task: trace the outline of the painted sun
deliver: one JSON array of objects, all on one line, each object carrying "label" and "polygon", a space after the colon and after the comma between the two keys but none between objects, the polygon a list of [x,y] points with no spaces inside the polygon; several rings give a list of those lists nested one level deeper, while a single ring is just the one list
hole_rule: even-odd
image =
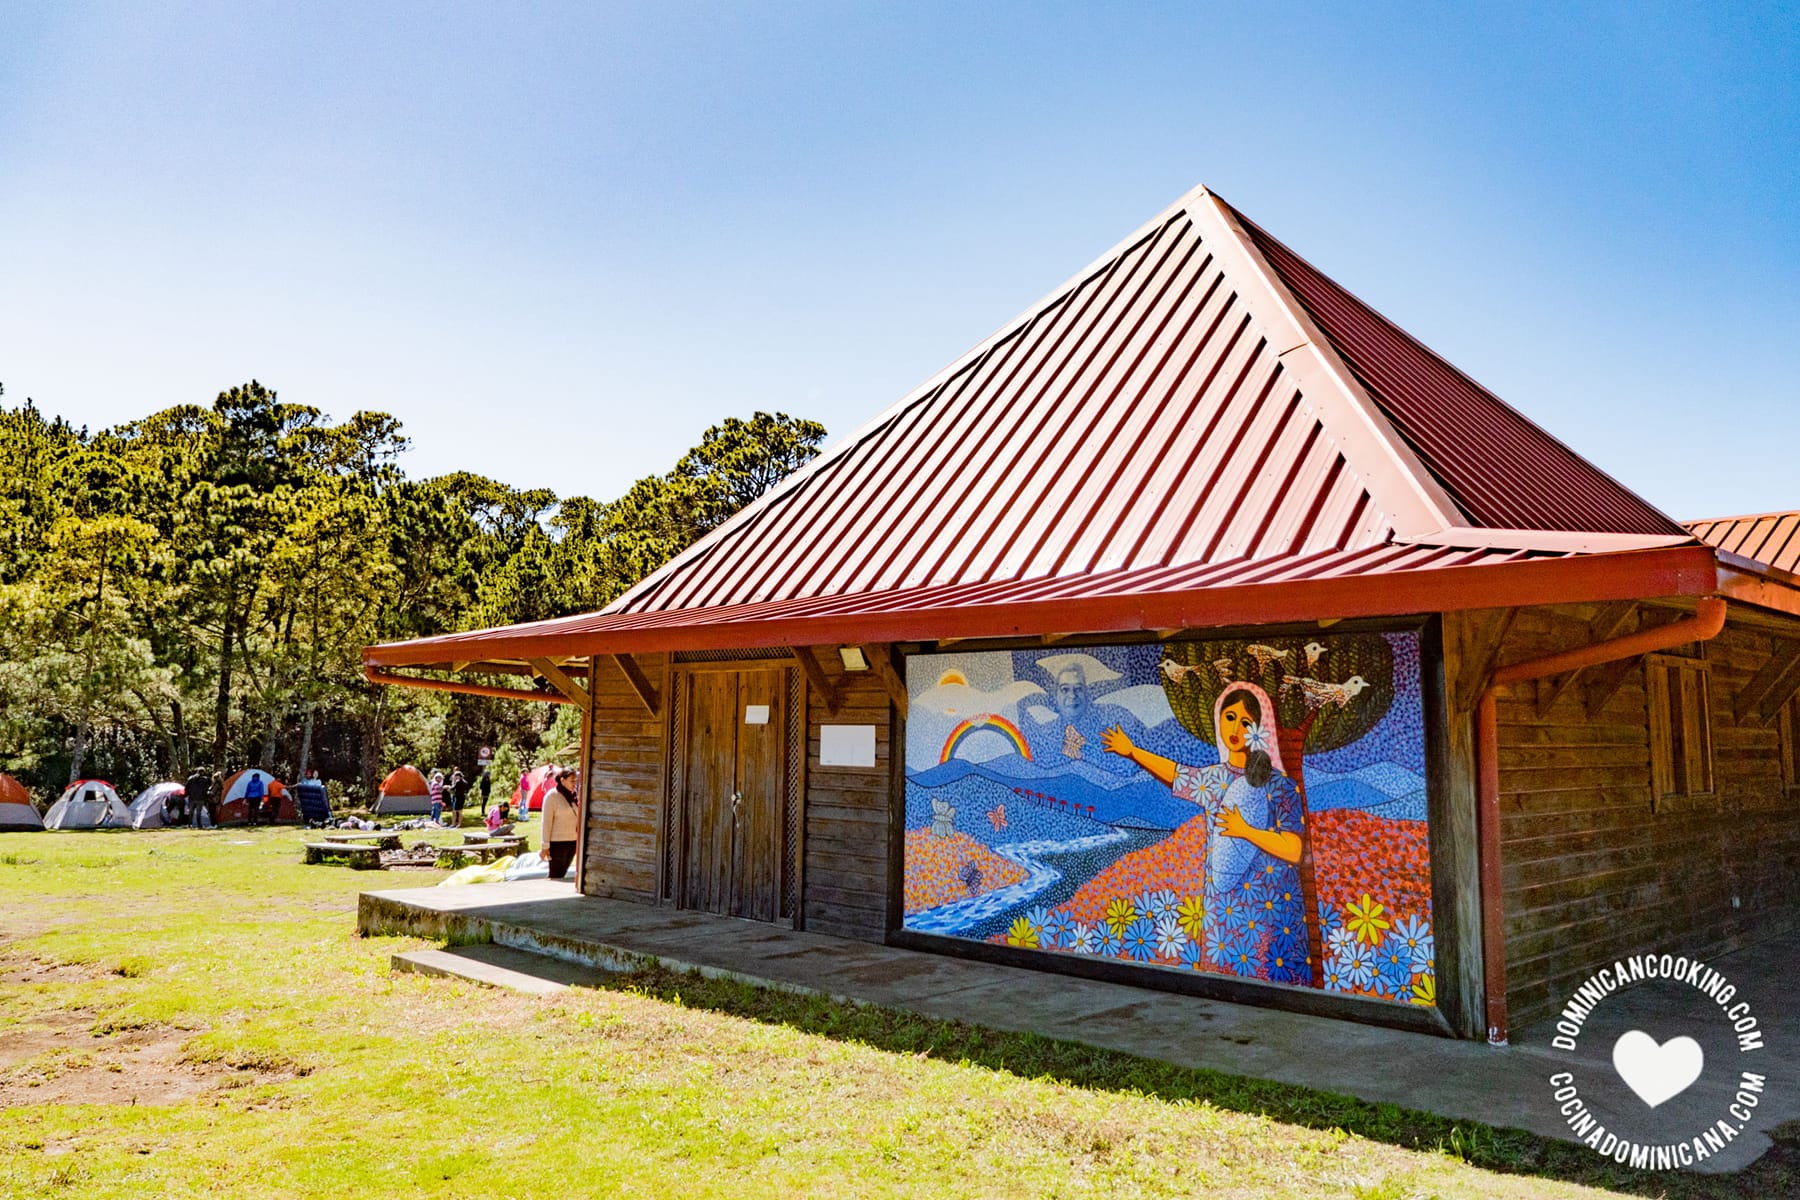
[{"label": "painted sun", "polygon": [[944,672],[938,680],[938,686],[946,686],[953,685],[968,686],[968,682],[964,674],[958,670],[952,669]]}]

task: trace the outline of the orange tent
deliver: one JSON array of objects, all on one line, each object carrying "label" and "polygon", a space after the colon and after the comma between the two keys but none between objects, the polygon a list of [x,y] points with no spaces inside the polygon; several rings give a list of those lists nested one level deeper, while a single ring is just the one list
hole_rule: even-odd
[{"label": "orange tent", "polygon": [[[252,768],[236,772],[224,782],[217,806],[217,821],[221,824],[248,820],[248,804],[245,793],[252,776],[261,776],[268,794],[274,797],[277,803],[276,819],[282,821],[297,821],[298,814],[284,784],[266,772]],[[258,820],[263,819],[259,811]]]},{"label": "orange tent", "polygon": [[44,828],[42,819],[33,805],[26,789],[10,775],[0,773],[0,830],[40,830]]},{"label": "orange tent", "polygon": [[391,772],[381,783],[377,802],[373,809],[374,813],[407,815],[428,813],[430,808],[428,780],[415,766],[404,765]]},{"label": "orange tent", "polygon": [[0,804],[14,804],[31,806],[32,802],[28,792],[21,783],[9,774],[0,773]]}]

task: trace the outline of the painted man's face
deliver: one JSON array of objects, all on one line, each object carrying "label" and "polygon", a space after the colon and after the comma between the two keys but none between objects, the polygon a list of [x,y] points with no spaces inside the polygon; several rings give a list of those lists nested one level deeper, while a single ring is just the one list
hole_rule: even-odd
[{"label": "painted man's face", "polygon": [[1070,666],[1057,675],[1055,699],[1058,709],[1065,720],[1073,721],[1086,710],[1091,702],[1084,673],[1077,667]]}]

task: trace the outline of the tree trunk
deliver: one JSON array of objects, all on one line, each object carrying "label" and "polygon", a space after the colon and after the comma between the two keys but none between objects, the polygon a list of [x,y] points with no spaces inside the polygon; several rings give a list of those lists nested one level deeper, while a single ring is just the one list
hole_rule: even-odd
[{"label": "tree trunk", "polygon": [[223,775],[226,768],[225,759],[228,739],[233,648],[236,620],[235,613],[228,608],[221,639],[219,678],[215,718],[215,731],[212,758],[213,769]]},{"label": "tree trunk", "polygon": [[81,778],[88,743],[91,731],[91,701],[84,701],[74,741],[68,782],[72,784]]},{"label": "tree trunk", "polygon": [[298,777],[304,780],[309,766],[314,724],[314,705],[310,703],[306,707],[298,769],[299,773]]},{"label": "tree trunk", "polygon": [[1285,772],[1296,785],[1302,816],[1302,853],[1298,868],[1306,925],[1307,949],[1311,986],[1320,986],[1324,965],[1322,928],[1320,919],[1313,850],[1314,840],[1304,780],[1305,740],[1317,714],[1310,713],[1297,727],[1278,727],[1277,738]]},{"label": "tree trunk", "polygon": [[174,778],[184,779],[192,768],[189,741],[185,727],[183,709],[179,700],[171,700],[171,735],[170,739],[173,771]]}]

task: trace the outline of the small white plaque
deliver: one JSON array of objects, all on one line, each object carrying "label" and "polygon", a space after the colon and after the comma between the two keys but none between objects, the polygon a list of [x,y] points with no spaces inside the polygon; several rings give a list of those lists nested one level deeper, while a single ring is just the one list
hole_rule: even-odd
[{"label": "small white plaque", "polygon": [[875,727],[871,725],[822,725],[821,730],[820,766],[871,767],[876,766],[876,750]]},{"label": "small white plaque", "polygon": [[770,705],[747,705],[745,709],[744,723],[748,725],[766,725],[770,722]]}]

